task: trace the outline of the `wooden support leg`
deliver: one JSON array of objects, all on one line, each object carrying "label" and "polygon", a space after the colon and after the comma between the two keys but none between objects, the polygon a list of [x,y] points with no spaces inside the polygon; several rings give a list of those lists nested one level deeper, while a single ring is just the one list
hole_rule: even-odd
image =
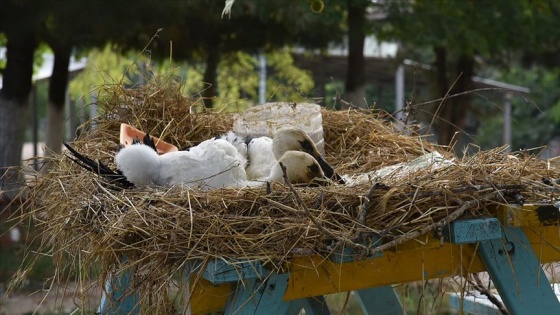
[{"label": "wooden support leg", "polygon": [[130,288],[133,280],[133,276],[132,271],[126,270],[121,274],[112,276],[107,279],[99,308],[97,313],[104,315],[116,315],[127,314],[134,315],[139,313],[139,293],[135,292],[127,292],[127,289]]},{"label": "wooden support leg", "polygon": [[[303,307],[305,310],[306,314],[311,315],[330,315],[330,312],[327,305],[325,298],[322,296],[316,296],[318,297],[314,297],[303,299],[302,300]],[[301,307],[296,314],[299,314],[299,310],[301,310]]]},{"label": "wooden support leg", "polygon": [[488,272],[506,307],[511,314],[558,314],[560,310],[560,304],[554,293],[526,236],[521,228],[513,227],[504,227],[504,235],[502,239],[480,242],[478,250]]},{"label": "wooden support leg", "polygon": [[390,286],[384,286],[382,287],[369,288],[355,291],[355,292],[364,314],[389,315],[393,315],[406,314],[406,313],[394,289]]},{"label": "wooden support leg", "polygon": [[225,314],[230,315],[234,314],[239,315],[244,315],[287,314],[296,310],[293,303],[302,303],[299,301],[282,301],[287,287],[288,279],[288,274],[270,274],[267,278],[263,280],[256,278],[247,279],[238,282],[235,292],[231,297],[226,306]]}]

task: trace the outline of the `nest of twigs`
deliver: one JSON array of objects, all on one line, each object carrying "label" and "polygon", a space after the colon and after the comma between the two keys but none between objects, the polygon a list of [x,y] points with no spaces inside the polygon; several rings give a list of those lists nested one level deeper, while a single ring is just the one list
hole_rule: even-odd
[{"label": "nest of twigs", "polygon": [[[397,128],[389,121],[372,112],[323,110],[323,123],[327,159],[340,174],[356,174],[370,172],[386,166],[410,161],[428,152],[438,151],[454,164],[446,167],[421,169],[398,177],[374,178],[370,182],[351,187],[339,184],[321,187],[294,187],[290,184],[275,184],[270,188],[231,188],[207,191],[178,187],[115,190],[94,174],[81,168],[64,155],[56,156],[50,173],[39,177],[31,191],[30,208],[42,231],[44,249],[53,254],[60,266],[69,266],[79,261],[83,269],[100,265],[102,276],[112,272],[124,256],[127,266],[136,266],[136,285],[150,295],[154,288],[166,289],[172,274],[192,261],[207,261],[212,258],[231,260],[259,260],[272,269],[281,271],[295,255],[328,255],[339,247],[350,247],[365,255],[374,251],[394,246],[400,242],[430,232],[459,217],[484,215],[489,205],[523,201],[532,202],[552,199],[551,191],[542,178],[560,178],[558,170],[549,168],[547,163],[529,155],[505,153],[503,148],[482,152],[457,160],[444,148],[435,146],[422,137]],[[151,83],[139,89],[125,89],[119,85],[104,86],[98,102],[102,113],[101,118],[85,123],[73,145],[79,151],[112,167],[121,122],[129,123],[181,148],[192,145],[232,129],[231,115],[198,111],[194,101],[181,95],[177,86],[169,82]],[[368,248],[362,241],[368,235],[380,236],[385,244],[377,249]]]}]

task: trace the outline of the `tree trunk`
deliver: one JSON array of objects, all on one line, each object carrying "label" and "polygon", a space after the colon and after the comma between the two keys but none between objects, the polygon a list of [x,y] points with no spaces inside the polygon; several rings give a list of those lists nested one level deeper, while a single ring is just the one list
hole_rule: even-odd
[{"label": "tree trunk", "polygon": [[[437,123],[435,124],[438,143],[444,145],[453,145],[452,141],[456,133],[462,131],[465,125],[465,120],[470,104],[471,98],[469,94],[448,99],[441,103],[437,113]],[[474,73],[474,60],[472,56],[462,54],[457,61],[456,66],[456,72],[454,85],[450,88],[447,78],[447,69],[446,65],[447,61],[445,48],[437,47],[434,50],[436,56],[437,78],[437,84],[439,95],[443,97],[471,90],[473,86],[472,81],[472,77]],[[461,148],[455,148],[457,153],[460,153]]]},{"label": "tree trunk", "polygon": [[220,57],[219,52],[217,48],[210,47],[207,51],[208,54],[206,63],[206,67],[205,72],[203,78],[203,82],[207,83],[208,85],[202,93],[203,98],[204,102],[206,108],[213,108],[213,100],[216,96],[217,90],[217,70]]},{"label": "tree trunk", "polygon": [[349,49],[348,56],[348,64],[344,100],[356,106],[364,108],[367,106],[365,99],[365,61],[363,52],[365,39],[365,26],[366,20],[365,18],[366,8],[369,2],[348,0],[347,2],[348,12],[348,45]]},{"label": "tree trunk", "polygon": [[447,53],[446,48],[439,46],[434,47],[434,53],[436,58],[435,62],[436,68],[436,78],[438,93],[441,97],[445,96],[449,89],[447,79]]},{"label": "tree trunk", "polygon": [[3,86],[0,92],[0,192],[2,198],[11,199],[18,196],[23,183],[23,178],[20,168],[22,160],[22,150],[26,128],[28,124],[28,100],[32,85],[33,57],[36,45],[34,34],[30,33],[8,37],[6,54],[7,60],[3,78]]},{"label": "tree trunk", "polygon": [[[71,47],[66,45],[51,45],[54,52],[54,61],[52,75],[49,81],[47,117],[46,154],[47,157],[55,153],[60,153],[65,130],[64,125],[65,120],[64,109],[67,91],[68,79],[69,74],[68,69],[70,61],[71,51]],[[47,164],[44,165],[44,171],[48,170],[49,166],[47,158]]]}]

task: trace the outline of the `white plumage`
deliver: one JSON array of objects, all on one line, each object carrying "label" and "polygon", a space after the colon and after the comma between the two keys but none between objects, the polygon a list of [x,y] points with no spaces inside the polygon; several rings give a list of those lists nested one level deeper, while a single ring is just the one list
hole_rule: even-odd
[{"label": "white plumage", "polygon": [[277,160],[274,155],[272,147],[274,142],[271,138],[263,136],[263,137],[254,138],[249,142],[247,150],[247,159],[250,161],[246,168],[247,177],[252,180],[263,178],[270,175],[272,167],[277,164]]},{"label": "white plumage", "polygon": [[320,178],[324,183],[328,181],[318,161],[311,155],[304,152],[290,149],[296,144],[285,144],[284,141],[300,143],[298,139],[287,137],[280,137],[272,142],[258,137],[255,146],[249,146],[248,154],[251,162],[247,168],[252,175],[248,176],[246,168],[248,158],[242,153],[247,152],[247,148],[243,140],[231,132],[217,139],[209,139],[186,151],[171,152],[159,156],[152,148],[141,144],[131,145],[124,148],[117,154],[115,159],[117,167],[129,181],[138,186],[149,185],[167,186],[178,185],[208,189],[227,187],[258,186],[267,181],[283,181],[283,173],[280,167],[279,162],[286,166],[288,177],[292,183],[310,183],[315,178]]},{"label": "white plumage", "polygon": [[159,155],[152,149],[142,144],[128,146],[120,151],[116,156],[117,167],[127,179],[136,185],[157,185],[162,186],[183,185],[208,189],[232,186],[236,186],[240,182],[246,181],[245,165],[237,149],[228,141],[221,139],[209,139],[186,151],[180,151]]},{"label": "white plumage", "polygon": [[452,160],[446,160],[439,152],[435,151],[418,157],[410,162],[391,165],[367,173],[351,175],[341,175],[349,187],[365,184],[371,185],[380,180],[387,183],[391,183],[391,181],[401,179],[406,176],[412,176],[419,171],[434,171],[444,167],[451,166],[455,164]]},{"label": "white plumage", "polygon": [[245,140],[243,137],[239,136],[234,132],[233,131],[229,131],[218,138],[225,140],[230,143],[237,149],[238,153],[237,157],[242,163],[245,168],[247,165],[247,143],[246,145]]},{"label": "white plumage", "polygon": [[254,138],[249,144],[247,149],[248,159],[247,174],[249,179],[255,179],[270,174],[271,169],[284,154],[291,151],[305,152],[317,161],[326,177],[332,179],[342,182],[342,179],[335,173],[333,168],[324,158],[318,150],[315,144],[308,134],[299,128],[289,127],[285,127],[278,130],[272,139],[265,137]]}]

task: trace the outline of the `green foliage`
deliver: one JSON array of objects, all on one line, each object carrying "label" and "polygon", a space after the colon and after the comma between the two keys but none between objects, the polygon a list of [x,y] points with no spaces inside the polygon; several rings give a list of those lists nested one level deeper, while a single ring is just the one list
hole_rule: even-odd
[{"label": "green foliage", "polygon": [[238,111],[253,103],[258,97],[258,84],[259,78],[257,70],[258,63],[255,57],[246,53],[238,52],[234,52],[224,56],[221,61],[218,67],[218,75],[217,80],[220,91],[214,106],[218,109],[233,111]]},{"label": "green foliage", "polygon": [[[238,51],[223,56],[218,68],[218,80],[219,93],[215,100],[215,109],[229,111],[239,111],[257,104],[258,98],[258,87],[259,81],[258,62],[254,55]],[[266,54],[268,71],[267,80],[267,101],[306,101],[305,95],[309,94],[313,88],[314,84],[310,73],[296,67],[288,49],[273,51]],[[201,86],[202,82],[192,80],[194,78],[202,79],[202,71],[195,75],[194,72],[202,67],[192,68],[191,80],[186,82],[185,87],[186,91],[192,91]]]},{"label": "green foliage", "polygon": [[[533,64],[560,66],[560,60],[557,56],[560,49],[560,23],[557,17],[560,12],[560,4],[556,1],[535,1],[523,0],[510,2],[498,1],[463,1],[444,0],[440,1],[402,1],[384,2],[383,8],[387,14],[387,18],[376,22],[374,30],[381,39],[397,40],[401,42],[407,57],[413,56],[423,62],[433,62],[435,56],[430,51],[437,47],[444,48],[447,59],[446,68],[449,86],[459,74],[457,60],[462,56],[474,57],[477,62],[474,69],[476,74],[514,84],[531,87],[531,101],[519,96],[513,97],[513,149],[528,148],[544,145],[557,130],[556,125],[560,118],[559,94],[555,92],[558,85],[558,74],[556,70],[546,70],[536,67],[526,70],[517,65],[510,69],[509,65],[521,61],[524,65]],[[473,94],[474,104],[470,107],[480,121],[479,133],[476,139],[483,148],[495,147],[502,144],[503,109],[503,92],[496,95],[484,95],[479,99]]]},{"label": "green foliage", "polygon": [[531,14],[531,2],[523,0],[514,2],[492,1],[485,2],[444,0],[440,1],[388,2],[388,19],[380,24],[376,32],[382,39],[397,39],[414,46],[429,47],[439,46],[444,47],[452,51],[470,55],[479,54],[487,55],[504,54],[504,47],[513,48],[524,47],[532,34],[532,30],[526,25],[534,25],[535,16]]},{"label": "green foliage", "polygon": [[[1,33],[0,34],[0,47],[6,47],[7,39],[5,35]],[[6,58],[5,54],[2,56],[0,56],[0,69],[4,69],[6,65]]]},{"label": "green foliage", "polygon": [[118,52],[113,45],[108,44],[102,49],[92,49],[88,55],[88,65],[83,71],[70,82],[69,87],[70,96],[73,100],[84,98],[87,105],[91,102],[91,93],[104,84],[130,83],[125,81],[125,74],[127,70],[134,65],[134,59],[124,56]]},{"label": "green foliage", "polygon": [[550,110],[550,114],[556,123],[560,123],[560,100],[557,99],[553,105]]},{"label": "green foliage", "polygon": [[[204,68],[202,64],[181,62],[175,63],[169,60],[164,60],[154,65],[151,59],[133,52],[123,55],[112,45],[108,45],[103,49],[92,49],[88,55],[88,64],[85,70],[70,82],[70,92],[72,99],[84,98],[86,104],[91,103],[90,94],[105,84],[118,84],[123,83],[128,85],[141,84],[143,80],[148,80],[156,75],[165,76],[175,76],[182,85],[182,90],[184,94],[194,98],[198,97],[206,85],[202,80]],[[223,56],[218,68],[218,79],[219,93],[216,97],[215,105],[218,110],[231,111],[237,111],[256,104],[258,97],[258,86],[259,82],[258,63],[254,55],[238,51]],[[268,90],[267,95],[267,101],[305,101],[305,95],[310,93],[313,88],[313,80],[309,73],[296,67],[288,49],[267,53],[267,63],[269,70],[267,81]]]},{"label": "green foliage", "polygon": [[34,74],[37,74],[39,70],[42,66],[44,63],[44,56],[48,54],[52,54],[52,51],[46,44],[43,43],[39,44],[35,51],[34,55],[34,59],[33,70]]},{"label": "green foliage", "polygon": [[28,1],[8,0],[0,1],[0,33],[4,33],[8,38],[11,36],[20,36],[27,33],[36,33],[38,29],[41,29],[41,25],[48,13],[49,1]]},{"label": "green foliage", "polygon": [[305,96],[311,92],[314,86],[310,72],[298,68],[294,65],[294,61],[288,49],[284,49],[267,55],[268,59],[267,62],[273,70],[267,81],[268,90],[267,97],[267,101],[293,101],[295,102],[306,101]]},{"label": "green foliage", "polygon": [[[185,60],[197,62],[204,61],[209,50],[219,51],[223,56],[240,51],[253,53],[261,49],[268,51],[287,45],[295,45],[323,49],[332,41],[341,41],[344,34],[342,26],[344,12],[340,7],[341,0],[327,0],[323,11],[315,14],[309,7],[309,1],[298,0],[289,3],[282,1],[237,0],[232,9],[231,17],[220,17],[224,4],[223,0],[208,0],[206,1],[180,1],[184,5],[179,9],[169,9],[180,12],[180,18],[172,17],[163,25],[163,30],[149,47],[153,53],[154,59],[166,59],[172,50],[175,60]],[[126,41],[127,48],[138,49],[138,41]],[[167,6],[169,2],[157,2]],[[149,37],[142,37],[147,42]]]}]

